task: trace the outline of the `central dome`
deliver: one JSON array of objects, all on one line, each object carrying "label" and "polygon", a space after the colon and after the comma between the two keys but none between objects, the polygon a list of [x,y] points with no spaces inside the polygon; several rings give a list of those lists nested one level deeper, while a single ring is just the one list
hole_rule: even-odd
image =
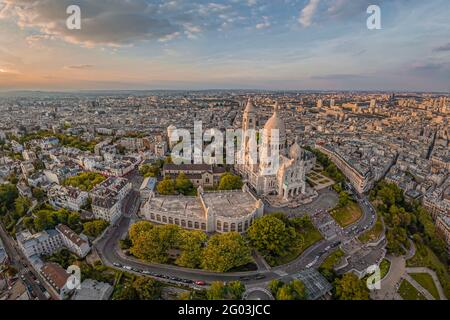
[{"label": "central dome", "polygon": [[274,130],[278,129],[280,133],[280,137],[284,135],[286,131],[285,123],[283,122],[279,116],[278,111],[279,107],[277,102],[274,108],[274,113],[270,119],[267,122],[264,128],[264,129],[269,131],[269,135],[270,134],[270,130]]}]

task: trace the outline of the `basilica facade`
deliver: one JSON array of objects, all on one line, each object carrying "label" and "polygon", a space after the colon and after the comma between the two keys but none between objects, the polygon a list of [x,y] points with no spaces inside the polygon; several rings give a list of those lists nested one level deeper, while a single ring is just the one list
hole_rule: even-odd
[{"label": "basilica facade", "polygon": [[[297,197],[306,193],[306,176],[309,160],[305,150],[300,147],[297,141],[290,146],[288,146],[286,134],[286,129],[285,124],[279,115],[279,109],[278,104],[275,105],[273,114],[261,131],[258,111],[250,99],[244,110],[242,126],[243,132],[242,147],[237,156],[238,163],[235,167],[236,170],[251,187],[256,191],[259,196],[265,196],[274,195],[286,201]],[[258,161],[254,160],[255,154],[251,152],[254,147],[255,142],[247,132],[255,131],[260,132],[256,142],[258,154]]]}]

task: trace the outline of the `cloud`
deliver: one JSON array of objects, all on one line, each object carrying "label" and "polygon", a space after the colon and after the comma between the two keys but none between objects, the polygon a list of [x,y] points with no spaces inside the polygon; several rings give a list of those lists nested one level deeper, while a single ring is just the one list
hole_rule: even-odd
[{"label": "cloud", "polygon": [[318,6],[320,2],[320,0],[309,0],[308,4],[301,10],[299,19],[298,20],[300,24],[304,27],[308,27],[312,24],[314,16],[318,8]]},{"label": "cloud", "polygon": [[263,17],[263,22],[259,23],[256,25],[256,29],[266,29],[272,26],[271,25],[271,24],[268,17],[266,16]]},{"label": "cloud", "polygon": [[435,52],[443,52],[450,51],[450,42],[446,44],[438,47],[433,50]]},{"label": "cloud", "polygon": [[92,0],[81,0],[77,2],[81,9],[81,30],[69,30],[66,26],[66,21],[69,16],[66,12],[67,7],[73,4],[73,0],[3,0],[4,6],[0,12],[0,17],[15,16],[20,27],[37,29],[41,34],[28,39],[32,41],[52,37],[57,37],[71,43],[81,44],[87,46],[103,45],[110,46],[117,46],[128,45],[140,40],[151,40],[166,39],[183,29],[179,22],[173,17],[161,15],[158,7],[143,0],[106,0],[102,1]]},{"label": "cloud", "polygon": [[196,36],[202,32],[202,28],[191,23],[187,23],[183,25],[183,26],[185,30],[184,33],[188,39],[197,39],[198,36]]},{"label": "cloud", "polygon": [[163,42],[168,42],[173,40],[177,38],[181,35],[181,33],[177,31],[177,32],[160,37],[158,41]]},{"label": "cloud", "polygon": [[82,64],[80,65],[74,65],[66,66],[63,68],[68,69],[72,69],[79,70],[90,69],[94,67],[93,65],[87,64]]}]

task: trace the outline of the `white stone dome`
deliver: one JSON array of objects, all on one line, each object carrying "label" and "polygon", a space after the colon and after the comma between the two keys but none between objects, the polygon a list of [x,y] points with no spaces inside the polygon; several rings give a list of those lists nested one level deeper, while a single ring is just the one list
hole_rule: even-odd
[{"label": "white stone dome", "polygon": [[278,129],[280,134],[280,137],[285,135],[286,131],[286,129],[284,121],[279,117],[278,110],[278,104],[277,102],[274,109],[274,113],[270,119],[269,119],[265,125],[264,129],[268,132],[269,136],[271,134],[271,130],[275,130]]}]

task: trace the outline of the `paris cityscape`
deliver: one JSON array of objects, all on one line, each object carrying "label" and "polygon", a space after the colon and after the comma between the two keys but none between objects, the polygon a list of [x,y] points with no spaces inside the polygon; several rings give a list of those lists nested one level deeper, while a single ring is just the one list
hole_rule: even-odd
[{"label": "paris cityscape", "polygon": [[[0,247],[0,300],[156,300],[187,301],[177,314],[213,317],[214,310],[193,307],[188,300],[266,300],[447,300],[450,296],[450,169],[449,126],[450,104],[450,60],[448,8],[446,1],[374,3],[367,1],[289,1],[277,10],[263,0],[198,3],[135,0],[125,3],[104,0],[106,11],[99,23],[84,22],[83,15],[97,18],[92,1],[80,6],[80,30],[65,29],[71,1],[30,1],[0,0]],[[415,6],[410,16],[432,11],[436,16],[422,19],[414,35],[402,22],[409,4]],[[110,15],[130,14],[123,31],[110,26]],[[369,28],[371,11],[381,7],[382,28]],[[286,33],[300,34],[308,48],[279,39]],[[255,316],[267,312],[263,305],[254,308],[230,311]],[[336,28],[358,28],[359,36],[336,35]],[[295,8],[297,15],[292,23],[288,13]],[[323,20],[328,13],[334,26]],[[253,49],[243,44],[252,38]],[[222,21],[219,27],[211,15]],[[144,63],[146,49],[151,55]],[[242,44],[242,52],[233,50]],[[160,13],[158,20],[149,17]]]}]

